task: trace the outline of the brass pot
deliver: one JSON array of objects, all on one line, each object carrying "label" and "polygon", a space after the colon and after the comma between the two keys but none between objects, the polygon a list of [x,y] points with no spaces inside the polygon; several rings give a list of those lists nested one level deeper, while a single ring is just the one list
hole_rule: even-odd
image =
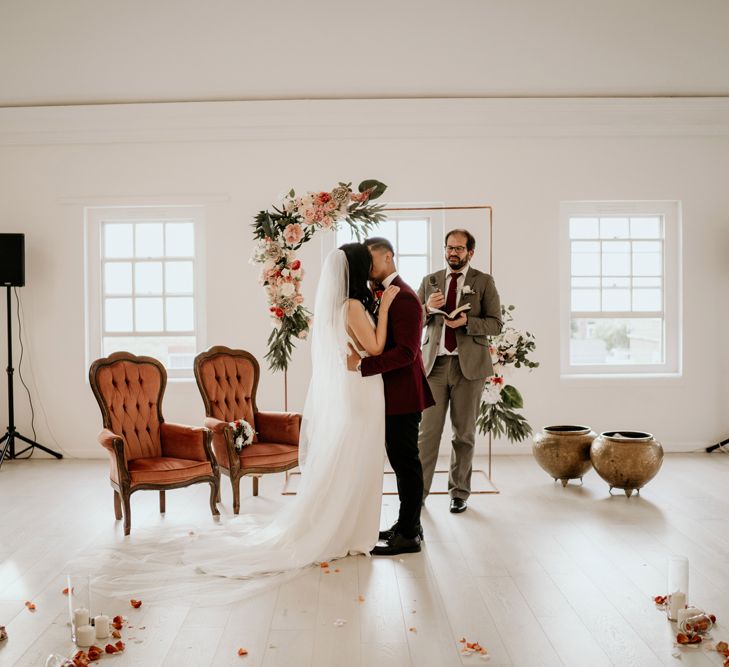
[{"label": "brass pot", "polygon": [[590,454],[593,466],[600,477],[609,484],[611,496],[613,488],[622,489],[629,498],[635,489],[637,492],[657,474],[662,464],[663,456],[663,447],[650,433],[637,431],[605,431],[593,441]]},{"label": "brass pot", "polygon": [[555,425],[543,428],[541,433],[536,434],[533,439],[532,450],[535,458],[539,464],[555,481],[559,479],[564,488],[570,479],[581,479],[593,467],[590,458],[590,451],[591,445],[596,435],[589,427],[576,425]]}]

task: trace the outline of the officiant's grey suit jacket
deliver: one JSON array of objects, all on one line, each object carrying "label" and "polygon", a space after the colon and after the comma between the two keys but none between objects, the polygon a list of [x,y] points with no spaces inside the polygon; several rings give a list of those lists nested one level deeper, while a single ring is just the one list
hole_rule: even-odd
[{"label": "officiant's grey suit jacket", "polygon": [[[499,334],[502,328],[501,309],[500,300],[492,276],[469,267],[464,280],[464,287],[470,287],[471,294],[461,294],[458,306],[471,303],[471,309],[467,313],[467,325],[456,330],[457,351],[462,375],[469,380],[485,379],[493,373],[493,369],[489,349],[489,337]],[[438,288],[445,296],[446,269],[425,276],[417,293],[423,306],[425,333],[422,351],[426,374],[430,374],[438,355],[444,322],[444,317],[440,315],[430,315],[425,305],[429,296]],[[431,282],[431,275],[435,280]]]}]

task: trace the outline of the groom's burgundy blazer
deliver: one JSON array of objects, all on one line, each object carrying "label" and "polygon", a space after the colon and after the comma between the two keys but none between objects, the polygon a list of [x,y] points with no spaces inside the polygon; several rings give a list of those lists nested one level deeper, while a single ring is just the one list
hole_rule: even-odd
[{"label": "groom's burgundy blazer", "polygon": [[393,415],[421,412],[435,403],[425,374],[420,345],[422,330],[422,305],[416,293],[397,275],[391,284],[401,288],[388,312],[387,338],[383,353],[377,356],[362,358],[361,376],[383,374],[386,408],[386,414]]}]

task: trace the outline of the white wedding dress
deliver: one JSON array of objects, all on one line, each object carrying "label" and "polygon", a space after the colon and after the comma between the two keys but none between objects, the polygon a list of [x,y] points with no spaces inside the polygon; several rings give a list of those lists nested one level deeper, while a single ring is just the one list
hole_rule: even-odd
[{"label": "white wedding dress", "polygon": [[365,377],[346,369],[347,341],[358,345],[347,335],[346,306],[348,279],[347,260],[342,250],[330,253],[324,263],[316,297],[312,338],[312,375],[303,414],[300,450],[301,480],[296,494],[272,514],[262,511],[224,518],[216,526],[194,526],[168,534],[162,528],[134,533],[122,543],[73,563],[73,571],[91,570],[93,590],[111,597],[143,597],[146,601],[184,599],[192,602],[221,604],[243,597],[300,573],[306,566],[355,554],[368,554],[378,540],[385,449],[385,408],[382,376]]}]

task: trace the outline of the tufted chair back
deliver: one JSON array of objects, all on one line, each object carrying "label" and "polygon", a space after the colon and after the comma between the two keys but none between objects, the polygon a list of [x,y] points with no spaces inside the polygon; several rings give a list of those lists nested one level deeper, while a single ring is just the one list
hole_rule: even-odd
[{"label": "tufted chair back", "polygon": [[139,357],[127,352],[118,352],[92,363],[89,374],[92,389],[102,411],[104,427],[124,437],[126,441],[127,460],[161,456],[160,424],[163,420],[160,408],[166,382],[166,372],[161,362],[149,357]]},{"label": "tufted chair back", "polygon": [[206,416],[228,422],[241,418],[246,420],[255,428],[255,415],[257,411],[255,398],[260,372],[258,362],[252,354],[243,350],[237,350],[221,346],[215,346],[195,358],[195,375],[205,406]]}]

